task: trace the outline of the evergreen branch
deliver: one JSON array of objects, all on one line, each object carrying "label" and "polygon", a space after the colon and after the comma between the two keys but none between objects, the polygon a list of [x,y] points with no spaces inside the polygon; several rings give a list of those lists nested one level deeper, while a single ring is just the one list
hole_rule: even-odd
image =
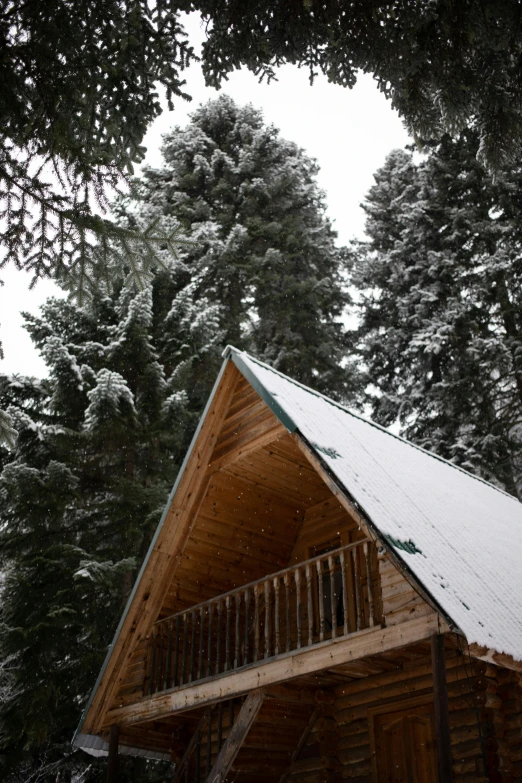
[{"label": "evergreen branch", "polygon": [[9,449],[13,449],[16,441],[17,433],[12,424],[11,417],[4,411],[0,409],[0,446],[3,446]]}]

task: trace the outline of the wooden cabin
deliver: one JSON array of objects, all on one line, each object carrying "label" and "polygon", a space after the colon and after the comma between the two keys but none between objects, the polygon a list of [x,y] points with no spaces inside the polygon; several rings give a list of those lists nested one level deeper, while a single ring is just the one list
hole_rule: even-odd
[{"label": "wooden cabin", "polygon": [[172,783],[317,783],[346,780],[355,783],[508,783],[522,779],[522,505],[508,494],[390,433],[245,354],[228,347],[224,363],[73,742],[93,755],[107,755],[110,780],[121,752],[172,761]]}]

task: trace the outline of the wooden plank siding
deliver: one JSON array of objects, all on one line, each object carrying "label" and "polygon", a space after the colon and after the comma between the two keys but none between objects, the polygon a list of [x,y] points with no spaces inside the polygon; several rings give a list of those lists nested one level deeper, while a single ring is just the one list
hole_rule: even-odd
[{"label": "wooden plank siding", "polygon": [[434,610],[421,596],[412,585],[396,567],[386,555],[380,555],[378,561],[382,600],[382,612],[387,626],[393,626],[417,617],[426,616]]}]

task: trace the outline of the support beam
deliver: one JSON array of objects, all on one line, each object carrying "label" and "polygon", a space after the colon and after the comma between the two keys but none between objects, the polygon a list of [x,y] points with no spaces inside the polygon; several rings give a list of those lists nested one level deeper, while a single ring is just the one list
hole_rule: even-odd
[{"label": "support beam", "polygon": [[225,742],[207,779],[207,783],[223,783],[262,705],[264,698],[264,694],[262,690],[258,690],[249,694],[245,700],[242,706],[238,716]]},{"label": "support beam", "polygon": [[211,708],[208,708],[200,720],[188,744],[184,754],[180,761],[176,765],[174,775],[171,783],[179,783],[185,772],[185,766],[190,763],[190,759],[198,742],[200,741],[202,733],[207,725],[207,722],[211,720]]},{"label": "support beam", "polygon": [[280,778],[279,783],[285,783],[292,772],[293,766],[298,758],[300,753],[304,746],[312,730],[319,713],[317,709],[314,709],[304,730],[292,755],[288,769]]},{"label": "support beam", "polygon": [[354,633],[347,637],[340,637],[317,644],[310,648],[282,654],[276,657],[221,674],[195,684],[188,684],[172,691],[144,698],[135,703],[114,709],[108,713],[108,724],[117,723],[121,726],[146,722],[181,713],[206,705],[248,694],[254,689],[285,682],[309,674],[336,667],[369,656],[373,656],[417,642],[430,639],[431,635],[439,630],[448,631],[448,627],[438,614],[434,613],[387,628],[374,627]]},{"label": "support beam", "polygon": [[107,772],[107,783],[116,783],[118,774],[119,762],[118,750],[119,746],[119,737],[120,729],[118,725],[111,726],[109,744]]},{"label": "support beam", "polygon": [[449,720],[448,699],[446,677],[444,635],[436,633],[431,636],[431,649],[433,673],[434,707],[439,780],[448,783],[453,782]]}]

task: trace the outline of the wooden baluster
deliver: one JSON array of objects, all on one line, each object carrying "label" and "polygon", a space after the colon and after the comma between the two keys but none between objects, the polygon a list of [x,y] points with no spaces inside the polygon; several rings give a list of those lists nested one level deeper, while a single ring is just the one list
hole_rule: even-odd
[{"label": "wooden baluster", "polygon": [[225,651],[225,663],[224,670],[227,671],[230,665],[230,625],[231,603],[230,596],[226,596],[225,602],[226,606],[226,628]]},{"label": "wooden baluster", "polygon": [[285,588],[285,610],[286,632],[286,652],[289,652],[291,647],[291,638],[290,615],[290,605],[289,586],[290,580],[288,571],[284,575],[283,580]]},{"label": "wooden baluster", "polygon": [[270,657],[270,583],[268,579],[264,583],[265,609],[265,645],[264,658]]},{"label": "wooden baluster", "polygon": [[188,613],[185,612],[183,615],[183,642],[182,659],[180,681],[180,686],[184,683],[186,671],[187,652],[188,636]]},{"label": "wooden baluster", "polygon": [[208,606],[208,645],[207,658],[206,677],[210,676],[212,672],[212,660],[213,640],[212,636],[213,614],[214,604],[210,603]]},{"label": "wooden baluster", "polygon": [[198,726],[197,733],[197,740],[195,752],[196,752],[195,765],[195,774],[194,783],[200,783],[201,759],[201,732]]},{"label": "wooden baluster", "polygon": [[337,610],[335,588],[335,583],[334,576],[335,566],[333,556],[329,554],[328,558],[328,562],[330,585],[330,599],[332,623],[331,636],[332,640],[336,636],[337,624]]},{"label": "wooden baluster", "polygon": [[374,602],[371,569],[371,554],[367,541],[363,545],[364,554],[366,563],[367,585],[368,602],[369,610],[369,623],[370,627],[375,625],[375,617]]},{"label": "wooden baluster", "polygon": [[164,643],[163,634],[163,625],[159,624],[158,628],[157,641],[157,656],[156,675],[155,692],[161,691],[161,687],[163,666],[163,647]]},{"label": "wooden baluster", "polygon": [[234,722],[234,699],[229,700],[229,721],[227,737],[229,736]]},{"label": "wooden baluster", "polygon": [[210,773],[211,765],[212,743],[212,708],[208,708],[207,711],[207,738],[206,761],[206,771],[205,780],[207,780]]},{"label": "wooden baluster", "polygon": [[249,652],[249,638],[250,608],[250,595],[249,590],[247,587],[244,592],[245,614],[245,623],[244,646],[244,650],[243,663],[244,665],[248,664]]},{"label": "wooden baluster", "polygon": [[344,550],[340,552],[340,557],[342,580],[341,578],[342,586],[343,617],[343,631],[344,635],[348,635],[348,609],[349,611],[348,602],[347,582],[346,565],[345,554]]},{"label": "wooden baluster", "polygon": [[167,645],[166,662],[165,669],[164,690],[170,689],[171,685],[171,675],[172,653],[172,622],[170,619],[168,622]]},{"label": "wooden baluster", "polygon": [[219,755],[222,745],[222,720],[223,716],[222,712],[223,702],[219,702],[218,707],[217,730],[217,754]]},{"label": "wooden baluster", "polygon": [[241,593],[237,592],[235,595],[236,612],[235,625],[235,653],[234,668],[238,668],[240,664],[240,609]]},{"label": "wooden baluster", "polygon": [[324,611],[324,595],[323,580],[322,561],[317,561],[316,565],[318,584],[318,596],[319,618],[319,640],[324,641],[325,624]]},{"label": "wooden baluster", "polygon": [[188,682],[191,682],[193,680],[194,672],[195,661],[196,633],[196,611],[192,609],[191,616],[192,629],[191,638],[190,661]]},{"label": "wooden baluster", "polygon": [[204,639],[204,608],[200,606],[200,616],[199,621],[200,625],[199,644],[198,668],[197,673],[197,680],[201,679],[202,675],[203,665]]},{"label": "wooden baluster", "polygon": [[149,692],[151,696],[155,691],[155,677],[156,669],[155,665],[156,661],[156,630],[154,629],[152,633],[151,646],[150,678],[149,685]]},{"label": "wooden baluster", "polygon": [[302,644],[302,616],[301,597],[301,593],[300,576],[301,578],[300,568],[296,568],[294,572],[295,581],[296,587],[296,612],[297,634],[297,649],[301,648]]},{"label": "wooden baluster", "polygon": [[178,675],[179,653],[180,631],[180,618],[179,614],[176,618],[175,629],[175,637],[174,660],[174,664],[172,682],[172,687],[176,687],[177,683]]},{"label": "wooden baluster", "polygon": [[217,630],[216,653],[216,661],[215,674],[220,673],[221,657],[222,629],[222,600],[218,598],[217,605]]},{"label": "wooden baluster", "polygon": [[260,620],[259,597],[259,592],[260,586],[255,584],[254,589],[255,612],[254,621],[254,661],[259,661],[260,630]]},{"label": "wooden baluster", "polygon": [[311,646],[313,643],[313,606],[312,583],[312,571],[309,563],[306,567],[307,602],[308,622],[308,646]]},{"label": "wooden baluster", "polygon": [[359,547],[354,547],[351,551],[354,575],[356,606],[357,630],[361,630],[363,624],[363,620],[361,594],[358,551]]},{"label": "wooden baluster", "polygon": [[274,620],[275,642],[275,647],[274,654],[278,655],[280,651],[280,610],[279,591],[280,587],[279,582],[279,577],[275,577],[273,580],[274,594]]}]

